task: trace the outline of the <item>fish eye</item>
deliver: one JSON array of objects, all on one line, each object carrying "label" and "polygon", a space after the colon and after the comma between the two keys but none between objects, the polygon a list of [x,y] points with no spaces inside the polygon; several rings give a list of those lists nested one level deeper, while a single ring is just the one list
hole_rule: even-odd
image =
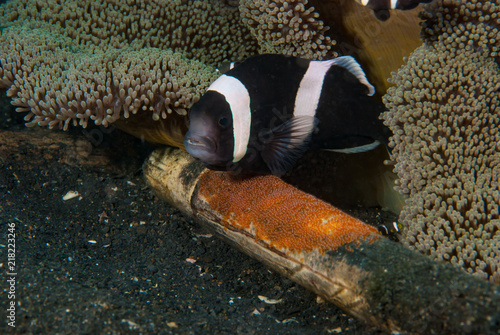
[{"label": "fish eye", "polygon": [[224,117],[220,117],[218,121],[218,125],[223,128],[227,127],[229,125],[229,121],[228,118]]}]

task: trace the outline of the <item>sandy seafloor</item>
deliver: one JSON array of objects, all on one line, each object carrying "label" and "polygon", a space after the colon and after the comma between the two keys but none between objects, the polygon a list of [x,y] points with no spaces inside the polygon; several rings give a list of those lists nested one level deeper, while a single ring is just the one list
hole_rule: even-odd
[{"label": "sandy seafloor", "polygon": [[[105,136],[100,148],[114,153],[114,163],[118,168],[112,171],[66,164],[54,159],[31,165],[29,155],[13,155],[1,161],[0,186],[0,244],[2,280],[1,290],[2,324],[0,333],[59,334],[177,333],[184,334],[374,334],[378,332],[348,316],[332,304],[319,301],[315,295],[224,243],[174,208],[154,196],[143,180],[140,166],[152,147],[116,130]],[[8,303],[6,277],[7,267],[6,238],[8,222],[16,222],[16,299],[17,305],[15,329],[8,326],[5,311]],[[40,130],[24,128],[22,120],[3,99],[0,103],[0,131],[13,130],[32,132]],[[377,209],[360,208],[357,212],[367,220],[380,214]],[[82,196],[63,202],[62,197],[69,191],[76,191]],[[67,136],[85,138],[80,128],[66,132]],[[280,301],[275,304],[269,304],[261,300],[259,295]]]}]

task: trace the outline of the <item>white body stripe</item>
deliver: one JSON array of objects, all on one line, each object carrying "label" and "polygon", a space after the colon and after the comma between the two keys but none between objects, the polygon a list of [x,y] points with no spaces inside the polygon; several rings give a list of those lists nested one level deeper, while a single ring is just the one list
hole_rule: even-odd
[{"label": "white body stripe", "polygon": [[213,82],[207,90],[215,91],[223,95],[230,107],[233,120],[233,135],[234,139],[233,162],[237,162],[242,159],[246,153],[249,141],[251,122],[250,97],[246,88],[239,80],[231,76],[223,75]]},{"label": "white body stripe", "polygon": [[[374,87],[369,83],[361,67],[352,56],[343,56],[331,60],[323,61],[311,61],[305,74],[300,83],[296,96],[293,113],[294,117],[301,116],[306,116],[315,117],[316,112],[319,102],[326,74],[333,65],[341,66],[345,68],[355,76],[363,84],[368,87],[369,90],[368,95],[373,95],[375,91]],[[314,123],[311,123],[309,132],[313,130]]]},{"label": "white body stripe", "polygon": [[303,137],[304,141],[309,134],[311,134],[315,126],[314,119],[321,94],[325,76],[333,63],[333,59],[329,61],[311,61],[306,72],[303,77],[299,85],[294,105],[293,116],[298,117],[303,116],[310,117],[310,121],[304,127]]},{"label": "white body stripe", "polygon": [[[365,6],[367,6],[371,0],[358,0],[358,2]],[[391,8],[394,9],[396,8],[398,1],[399,0],[391,0]],[[377,2],[378,1],[374,0],[373,2]]]},{"label": "white body stripe", "polygon": [[[333,59],[329,61],[311,61],[305,74],[300,83],[296,96],[293,113],[294,117],[301,116],[306,116],[315,117],[316,112],[321,94],[325,76],[333,63]],[[311,123],[311,128],[309,132],[313,130],[314,123]]]}]

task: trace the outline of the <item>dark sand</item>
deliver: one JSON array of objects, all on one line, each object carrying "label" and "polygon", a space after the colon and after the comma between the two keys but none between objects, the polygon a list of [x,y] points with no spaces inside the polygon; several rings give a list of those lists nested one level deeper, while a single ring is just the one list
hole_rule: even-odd
[{"label": "dark sand", "polygon": [[[375,334],[379,333],[347,315],[332,304],[320,301],[316,296],[288,279],[270,271],[260,263],[231,248],[175,209],[152,194],[142,178],[141,164],[153,147],[115,130],[103,136],[103,141],[92,147],[93,152],[108,153],[113,166],[83,166],[77,161],[40,158],[31,163],[33,153],[20,153],[2,158],[0,180],[0,231],[2,283],[1,305],[3,310],[1,333],[38,333],[82,334],[113,333],[248,334]],[[7,325],[5,310],[8,304],[6,279],[7,265],[7,225],[10,221],[15,223],[16,311],[15,330]],[[28,130],[4,99],[0,104],[0,131],[13,130],[30,133],[43,131],[36,128]],[[378,210],[361,208],[353,214],[363,215],[365,220],[375,222],[385,215]],[[75,128],[63,134],[72,138],[87,140],[81,129]],[[62,198],[69,191],[77,191],[80,196],[66,201]],[[267,304],[259,296],[279,300],[277,304]]]}]

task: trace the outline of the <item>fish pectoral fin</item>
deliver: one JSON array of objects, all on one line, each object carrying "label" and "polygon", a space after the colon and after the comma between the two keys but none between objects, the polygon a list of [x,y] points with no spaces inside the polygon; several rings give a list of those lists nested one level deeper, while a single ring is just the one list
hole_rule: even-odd
[{"label": "fish pectoral fin", "polygon": [[313,131],[318,121],[317,119],[311,116],[296,116],[271,130],[268,135],[268,139],[265,143],[261,155],[263,159],[269,168],[272,174],[280,176],[287,172],[306,151]]},{"label": "fish pectoral fin", "polygon": [[369,151],[377,147],[381,144],[381,142],[377,140],[375,140],[371,143],[370,143],[354,147],[345,148],[339,149],[322,149],[325,151],[331,151],[335,152],[352,154],[355,153],[359,153]]}]

